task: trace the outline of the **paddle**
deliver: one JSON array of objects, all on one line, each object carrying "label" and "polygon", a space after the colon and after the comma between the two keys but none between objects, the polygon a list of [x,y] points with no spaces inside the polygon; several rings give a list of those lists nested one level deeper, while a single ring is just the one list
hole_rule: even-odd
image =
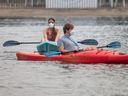
[{"label": "paddle", "polygon": [[19,42],[14,40],[10,40],[5,42],[4,42],[3,46],[6,47],[18,45],[23,44],[38,44],[42,42]]},{"label": "paddle", "polygon": [[[3,46],[5,47],[14,46],[22,44],[38,44],[42,42],[21,42],[13,40],[9,40],[9,41],[4,42]],[[98,45],[98,42],[94,39],[87,39],[77,42],[85,45]]]},{"label": "paddle", "polygon": [[105,46],[96,47],[99,48],[106,48],[104,47],[109,48],[120,48],[121,47],[121,43],[117,41],[113,42],[112,42]]},{"label": "paddle", "polygon": [[[95,48],[120,48],[121,47],[121,43],[117,41],[113,42],[112,42],[106,45],[107,46],[101,46]],[[63,54],[72,52],[76,52],[83,51],[83,49],[77,51],[76,50],[67,52],[61,53]]]},{"label": "paddle", "polygon": [[[44,52],[44,55],[49,57],[61,54],[65,54],[73,52],[76,52],[83,51],[83,49],[79,50],[75,50],[66,52],[61,53],[63,52],[53,52],[55,51],[49,52]],[[120,48],[121,47],[121,43],[117,41],[113,42],[112,42],[106,45],[107,46],[101,46],[96,48]]]}]

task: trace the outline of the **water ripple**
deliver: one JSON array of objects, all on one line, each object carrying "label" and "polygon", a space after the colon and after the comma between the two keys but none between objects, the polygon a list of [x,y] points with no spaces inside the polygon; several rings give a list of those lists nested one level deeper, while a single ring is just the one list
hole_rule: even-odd
[{"label": "water ripple", "polygon": [[[70,64],[61,64],[60,62],[44,61],[40,62],[26,61],[17,61],[15,56],[16,52],[21,51],[33,52],[36,51],[36,45],[21,45],[10,47],[0,47],[0,93],[4,96],[10,96],[43,96],[41,95],[48,96],[104,96],[128,96],[128,82],[127,84],[128,78],[128,65],[101,64],[93,65],[88,64],[84,65],[82,64],[78,65]],[[81,40],[89,38],[94,38],[99,42],[99,46],[108,44],[113,41],[120,41],[122,46],[121,48],[117,49],[110,49],[113,50],[118,50],[122,52],[128,52],[127,48],[128,42],[127,44],[128,38],[128,17],[114,17],[116,18],[107,17],[101,18],[103,17],[55,17],[57,20],[57,24],[60,29],[62,29],[62,27],[68,20],[76,25],[74,30],[76,31],[73,37],[78,40]],[[44,18],[36,19],[29,18],[27,19],[21,18],[23,19],[10,19],[4,18],[0,19],[1,23],[0,24],[0,44],[8,40],[14,40],[22,42],[23,41],[39,41],[42,37],[42,31],[43,27],[46,27],[48,17]],[[81,47],[85,47],[83,44]]]}]

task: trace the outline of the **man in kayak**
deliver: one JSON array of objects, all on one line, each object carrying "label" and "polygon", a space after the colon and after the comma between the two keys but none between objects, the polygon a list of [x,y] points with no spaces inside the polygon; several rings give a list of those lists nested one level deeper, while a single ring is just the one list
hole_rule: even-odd
[{"label": "man in kayak", "polygon": [[42,41],[53,41],[57,42],[60,37],[60,30],[57,28],[55,28],[55,19],[53,18],[49,18],[48,21],[48,25],[49,27],[43,30],[43,36]]},{"label": "man in kayak", "polygon": [[[65,24],[63,28],[64,36],[60,39],[58,40],[57,44],[60,51],[61,52],[63,53],[73,51],[77,51],[81,50],[78,44],[76,44],[78,43],[74,41],[71,37],[71,36],[73,33],[74,25],[69,23]],[[93,50],[97,48],[93,46],[91,46],[85,49],[81,49],[84,50]]]}]

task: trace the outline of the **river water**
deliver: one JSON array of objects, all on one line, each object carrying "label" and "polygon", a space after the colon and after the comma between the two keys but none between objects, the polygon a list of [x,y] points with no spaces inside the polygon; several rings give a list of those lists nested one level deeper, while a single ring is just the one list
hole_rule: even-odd
[{"label": "river water", "polygon": [[[83,64],[78,65],[70,64],[71,65],[65,64],[61,64],[58,62],[44,61],[40,62],[24,61],[17,61],[16,58],[15,53],[19,51],[28,51],[26,52],[36,51],[36,44],[30,45],[21,45],[9,47],[3,47],[2,45],[5,41],[9,40],[26,41],[40,41],[42,36],[42,29],[47,26],[47,22],[48,16],[43,18],[28,18],[14,19],[1,18],[0,21],[0,60],[0,96],[128,96],[128,65],[118,64],[120,65],[110,64],[112,65],[102,64],[95,65]],[[72,22],[75,26],[75,30],[74,28],[75,33],[73,37],[77,40],[81,40],[91,38],[95,39],[99,42],[99,46],[101,45],[105,45],[113,41],[120,41],[123,47],[116,49],[109,49],[112,50],[117,50],[128,53],[128,18],[126,17],[87,17],[55,17],[57,21],[57,25],[62,31],[62,26],[67,22]],[[81,45],[82,48],[86,46]]]}]

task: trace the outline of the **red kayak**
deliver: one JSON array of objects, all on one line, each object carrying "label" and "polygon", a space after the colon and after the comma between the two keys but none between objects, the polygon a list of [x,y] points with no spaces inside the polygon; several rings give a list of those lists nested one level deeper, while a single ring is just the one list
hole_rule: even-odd
[{"label": "red kayak", "polygon": [[92,64],[90,63],[95,64],[101,63],[112,64],[128,64],[128,54],[118,52],[118,51],[102,50],[92,50],[90,51],[84,51],[73,53],[69,53],[64,55],[60,55],[49,57],[48,57],[44,55],[40,55],[39,53],[29,52],[18,52],[16,53],[17,59],[18,60],[34,61],[58,61],[70,64],[70,63],[73,64]]}]

